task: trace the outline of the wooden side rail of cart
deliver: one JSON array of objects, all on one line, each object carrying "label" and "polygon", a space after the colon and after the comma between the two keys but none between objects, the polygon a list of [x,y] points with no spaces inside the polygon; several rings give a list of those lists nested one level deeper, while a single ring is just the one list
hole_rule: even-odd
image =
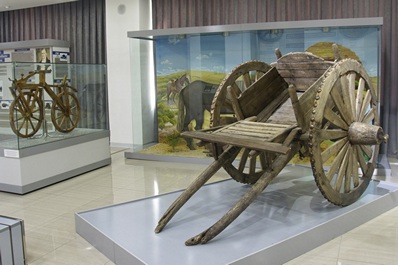
[{"label": "wooden side rail of cart", "polygon": [[[353,203],[360,197],[367,187],[373,172],[378,154],[378,145],[387,138],[379,124],[377,109],[377,96],[370,79],[360,63],[351,59],[329,62],[309,53],[291,53],[280,57],[271,65],[256,61],[251,61],[238,66],[221,83],[213,100],[211,115],[212,128],[206,130],[182,133],[183,135],[214,144],[213,152],[215,160],[176,200],[167,210],[160,220],[155,232],[160,232],[177,212],[198,189],[202,186],[222,167],[238,182],[253,184],[251,189],[218,221],[212,226],[196,236],[186,241],[186,245],[194,245],[207,242],[219,234],[245,210],[279,173],[284,168],[294,155],[304,150],[303,154],[309,156],[316,184],[326,199],[335,204],[344,206]],[[220,109],[225,104],[231,104],[238,122],[221,126]],[[239,162],[237,167],[233,162],[238,156]]]}]

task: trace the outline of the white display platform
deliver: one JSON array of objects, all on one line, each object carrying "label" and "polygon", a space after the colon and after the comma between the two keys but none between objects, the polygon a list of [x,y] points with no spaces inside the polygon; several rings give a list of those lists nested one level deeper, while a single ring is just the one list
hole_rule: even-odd
[{"label": "white display platform", "polygon": [[398,186],[382,182],[372,181],[364,195],[355,203],[346,207],[333,206],[323,198],[317,188],[310,168],[288,165],[268,188],[230,225],[222,233],[205,245],[185,246],[185,241],[206,229],[215,222],[233,206],[250,187],[231,180],[222,181],[202,187],[174,217],[160,234],[153,233],[157,222],[171,203],[177,198],[181,191],[79,213],[75,215],[76,229],[78,233],[117,265],[149,264],[153,265],[162,264],[207,265],[218,264],[282,264],[366,222],[398,205]]},{"label": "white display platform", "polygon": [[54,132],[42,137],[31,139],[14,138],[0,142],[0,191],[24,194],[32,191],[101,167],[111,164],[109,140],[109,131],[105,130],[77,128],[70,133],[66,134]]},{"label": "white display platform", "polygon": [[[125,151],[125,158],[130,159],[142,160],[157,161],[167,162],[184,163],[202,164],[209,165],[215,160],[210,157],[203,158],[183,156],[166,155],[152,154],[142,153],[133,149],[129,150]],[[384,154],[379,154],[378,158],[378,162],[372,176],[382,176],[386,177],[386,176],[390,177],[392,173],[388,160],[387,156]],[[237,167],[239,166],[239,162],[240,161],[236,160],[232,163]],[[138,147],[135,149],[141,150],[144,148],[142,147]]]}]

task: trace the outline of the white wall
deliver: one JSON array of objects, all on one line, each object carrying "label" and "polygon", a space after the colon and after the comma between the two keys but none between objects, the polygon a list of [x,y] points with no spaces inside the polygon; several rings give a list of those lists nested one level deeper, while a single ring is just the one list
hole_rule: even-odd
[{"label": "white wall", "polygon": [[111,136],[110,138],[111,146],[116,146],[133,147],[140,140],[140,136],[134,136],[133,123],[133,118],[142,116],[137,112],[141,103],[141,99],[133,96],[132,85],[138,80],[132,80],[131,72],[138,69],[131,69],[130,54],[130,41],[127,37],[127,32],[130,31],[151,29],[151,8],[149,0],[106,0],[106,28],[108,83],[108,89],[110,128]]}]

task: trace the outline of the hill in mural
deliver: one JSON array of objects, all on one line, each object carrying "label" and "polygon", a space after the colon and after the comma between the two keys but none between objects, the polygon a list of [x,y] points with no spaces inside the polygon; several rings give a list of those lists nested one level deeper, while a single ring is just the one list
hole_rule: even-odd
[{"label": "hill in mural", "polygon": [[[334,56],[332,46],[335,43],[331,42],[319,42],[309,47],[306,51],[323,58],[326,60],[330,61],[334,61]],[[360,61],[359,57],[357,56],[355,52],[348,48],[342,45],[338,44],[337,43],[341,59],[349,58],[354,59],[358,61]]]}]

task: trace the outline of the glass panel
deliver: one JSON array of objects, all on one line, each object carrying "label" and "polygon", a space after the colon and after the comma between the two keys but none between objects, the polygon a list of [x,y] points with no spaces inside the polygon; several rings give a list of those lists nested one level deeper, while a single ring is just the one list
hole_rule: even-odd
[{"label": "glass panel", "polygon": [[109,129],[108,107],[106,79],[106,67],[102,65],[68,64],[38,63],[0,63],[0,126],[0,149],[21,149],[64,139],[102,131]]},{"label": "glass panel", "polygon": [[133,104],[132,108],[134,116],[133,117],[133,130],[134,144],[141,146],[152,142],[157,138],[156,105],[155,65],[154,62],[153,41],[149,41],[137,39],[130,39],[130,48],[132,52],[131,63],[132,61],[131,72],[131,76],[132,80],[136,80],[133,85],[132,90]]},{"label": "glass panel", "polygon": [[[157,119],[153,119],[153,123],[157,126],[158,137],[153,137],[152,142],[166,145],[161,155],[175,155],[175,150],[181,155],[190,155],[183,152],[189,152],[187,144],[179,135],[181,131],[205,129],[209,128],[211,106],[219,85],[226,76],[237,66],[247,61],[254,60],[272,64],[278,60],[274,50],[279,49],[282,55],[293,52],[309,52],[333,62],[335,58],[332,48],[333,43],[338,44],[341,59],[352,58],[361,62],[373,81],[375,88],[379,87],[380,65],[380,25],[373,25],[343,26],[302,27],[281,27],[273,29],[230,30],[215,32],[214,27],[211,32],[198,32],[198,28],[192,28],[192,33],[186,32],[190,29],[180,29],[184,34],[172,34],[168,35],[159,30],[155,31],[158,35],[130,39],[132,47],[138,43],[142,46],[146,43],[149,49],[143,53],[141,49],[131,49],[132,58],[140,57],[141,66],[147,71],[136,79],[133,74],[133,80],[141,80],[140,92],[147,96],[136,94],[137,98],[141,98],[141,106],[145,105],[153,99],[149,91],[156,91]],[[153,71],[155,75],[156,84],[152,85],[144,75],[150,76],[151,69],[147,63],[153,60],[151,56],[155,57]],[[147,135],[145,131],[147,126],[135,126],[135,130]],[[154,47],[151,54],[150,47],[153,43]],[[315,21],[310,25],[319,25]],[[152,119],[143,119],[148,123]],[[150,141],[150,136],[145,143]]]}]

